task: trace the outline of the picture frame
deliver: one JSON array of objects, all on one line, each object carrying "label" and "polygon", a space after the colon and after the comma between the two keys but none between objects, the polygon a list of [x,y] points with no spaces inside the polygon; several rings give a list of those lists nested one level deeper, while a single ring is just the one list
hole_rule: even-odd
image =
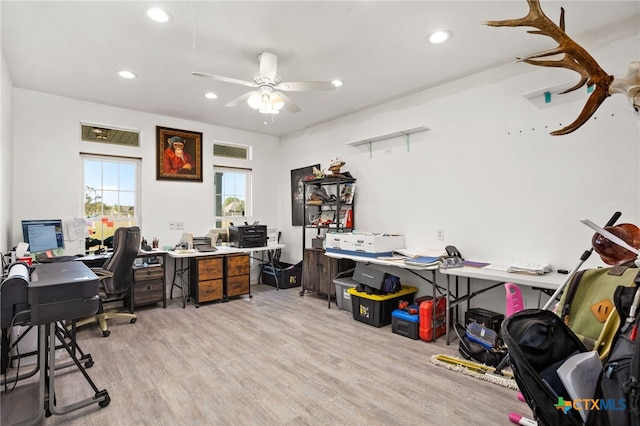
[{"label": "picture frame", "polygon": [[157,171],[156,180],[169,180],[202,182],[202,133],[199,132],[156,126],[156,144],[157,156],[156,169]]},{"label": "picture frame", "polygon": [[292,226],[304,226],[304,207],[306,194],[305,193],[304,178],[313,174],[313,167],[320,169],[320,164],[318,164],[291,170],[291,195],[292,217]]}]

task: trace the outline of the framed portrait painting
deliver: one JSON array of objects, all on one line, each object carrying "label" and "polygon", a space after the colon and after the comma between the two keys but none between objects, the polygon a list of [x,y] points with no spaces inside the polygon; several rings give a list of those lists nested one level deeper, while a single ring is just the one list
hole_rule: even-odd
[{"label": "framed portrait painting", "polygon": [[304,181],[305,177],[313,174],[313,167],[320,168],[320,164],[319,164],[291,170],[291,188],[292,222],[292,226],[300,226],[304,225],[304,212],[305,194]]},{"label": "framed portrait painting", "polygon": [[176,180],[202,182],[202,133],[156,126],[157,172],[157,180]]}]

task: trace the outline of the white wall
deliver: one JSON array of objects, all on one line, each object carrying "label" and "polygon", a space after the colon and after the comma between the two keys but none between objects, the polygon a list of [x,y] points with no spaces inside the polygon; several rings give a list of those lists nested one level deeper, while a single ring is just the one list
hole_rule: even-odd
[{"label": "white wall", "polygon": [[[509,64],[355,114],[284,139],[285,161],[279,177],[284,187],[289,182],[288,170],[318,163],[327,168],[330,157],[337,156],[347,162],[343,170],[350,171],[357,180],[355,221],[358,231],[404,234],[407,247],[419,249],[442,248],[450,244],[457,246],[467,259],[505,264],[520,259],[551,263],[554,267],[571,270],[590,244],[592,232],[577,220],[587,217],[603,225],[616,209],[623,213],[621,221],[639,224],[639,127],[626,98],[618,94],[607,99],[593,118],[576,132],[565,136],[549,136],[549,132],[569,123],[578,115],[587,97],[586,90],[572,102],[554,100],[550,107],[539,108],[521,94],[567,82],[577,82],[576,74],[559,69],[541,70],[528,64]],[[629,61],[638,59],[639,36],[603,43],[602,49],[593,53],[603,68],[617,75],[623,74]],[[370,155],[367,145],[352,147],[344,143],[419,126],[430,127],[430,131],[411,136],[409,149],[402,138],[376,143]],[[301,257],[301,228],[289,226],[283,232],[289,255]],[[504,308],[504,292],[485,294],[498,311]],[[445,231],[443,242],[436,239],[438,229]],[[602,264],[595,254],[589,264]],[[415,284],[416,278],[407,275],[406,281]],[[480,297],[477,302],[481,307],[487,301]],[[437,281],[444,285],[444,276]]]},{"label": "white wall", "polygon": [[[356,195],[356,225],[360,231],[402,233],[408,246],[416,249],[441,248],[449,244],[456,245],[467,259],[507,264],[518,258],[550,263],[557,268],[571,269],[589,246],[592,233],[577,221],[584,216],[602,224],[617,210],[624,212],[621,221],[639,224],[639,128],[624,96],[609,97],[590,121],[572,135],[553,137],[547,133],[578,116],[587,95],[583,93],[577,100],[554,101],[549,108],[539,108],[521,94],[576,80],[574,74],[560,70],[541,70],[525,64],[509,64],[363,111],[283,139],[280,145],[277,138],[53,96],[19,89],[13,91],[14,192],[11,245],[20,240],[19,221],[27,217],[75,217],[82,213],[79,151],[142,157],[142,226],[145,237],[159,236],[161,245],[175,243],[182,231],[168,231],[168,221],[184,220],[186,230],[198,235],[212,226],[212,140],[251,144],[254,148],[254,218],[283,230],[284,260],[293,263],[302,259],[301,228],[291,226],[290,170],[320,162],[326,168],[331,157],[338,156],[348,163],[343,167],[358,179]],[[204,183],[155,181],[155,129],[158,125],[204,132]],[[80,120],[142,130],[142,145],[139,149],[80,142]],[[639,35],[615,41],[601,40],[593,53],[604,69],[616,75],[623,74],[629,61],[638,58]],[[412,127],[423,124],[432,130],[412,136],[408,149],[402,138],[376,143],[370,156],[367,146],[353,147],[344,143]],[[476,299],[475,305],[501,310],[505,295],[493,291]],[[411,275],[402,277],[406,283],[418,284]],[[438,229],[444,230],[444,241],[435,239]],[[586,266],[601,264],[595,255]],[[3,126],[3,148],[7,140]],[[421,285],[422,294],[431,290]]]},{"label": "white wall", "polygon": [[12,131],[13,127],[12,100],[12,87],[13,85],[3,53],[0,73],[0,184],[1,191],[0,192],[0,252],[5,253],[11,246],[11,232],[12,212],[11,212],[13,188],[12,168],[13,156],[13,144]]},{"label": "white wall", "polygon": [[[150,241],[154,236],[159,238],[160,246],[177,244],[183,232],[190,232],[197,236],[203,235],[214,226],[213,185],[213,164],[253,168],[254,219],[270,226],[278,226],[281,209],[273,200],[271,195],[278,183],[273,173],[280,160],[278,138],[205,124],[91,103],[20,89],[14,89],[14,135],[15,163],[12,245],[22,240],[20,224],[22,219],[83,217],[80,152],[142,158],[141,234]],[[161,126],[203,132],[203,182],[156,181],[156,125]],[[124,147],[107,144],[80,141],[80,122],[85,122],[141,130],[141,147]],[[213,140],[249,145],[253,147],[254,161],[244,162],[213,158]],[[169,221],[184,221],[184,231],[169,230]]]}]

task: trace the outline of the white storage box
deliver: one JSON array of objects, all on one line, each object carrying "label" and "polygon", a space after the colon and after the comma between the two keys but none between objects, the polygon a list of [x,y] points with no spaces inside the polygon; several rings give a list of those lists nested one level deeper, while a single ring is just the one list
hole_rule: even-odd
[{"label": "white storage box", "polygon": [[371,233],[327,233],[326,238],[326,248],[338,249],[342,250],[372,253],[377,253],[390,252],[394,250],[404,248],[404,237],[401,235],[394,235]]}]

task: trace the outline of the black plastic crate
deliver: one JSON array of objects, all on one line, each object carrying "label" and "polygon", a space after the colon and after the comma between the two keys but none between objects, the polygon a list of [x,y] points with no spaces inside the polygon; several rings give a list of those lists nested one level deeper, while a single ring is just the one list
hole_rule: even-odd
[{"label": "black plastic crate", "polygon": [[301,263],[295,264],[295,265],[283,262],[276,263],[275,272],[273,267],[269,264],[264,264],[262,267],[260,282],[272,286],[276,286],[276,275],[277,273],[278,284],[278,288],[283,289],[301,286],[302,267]]},{"label": "black plastic crate", "polygon": [[504,315],[488,310],[481,308],[470,308],[465,314],[465,326],[472,322],[476,322],[483,325],[487,328],[491,329],[500,335],[501,331],[500,329],[502,321],[504,320]]}]

